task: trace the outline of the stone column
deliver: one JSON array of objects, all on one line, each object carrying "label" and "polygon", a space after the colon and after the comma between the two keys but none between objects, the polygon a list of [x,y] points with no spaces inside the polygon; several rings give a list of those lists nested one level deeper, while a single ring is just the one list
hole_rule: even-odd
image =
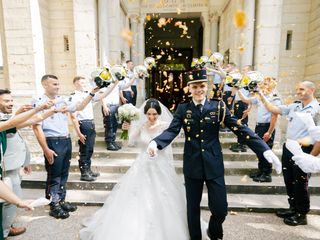
[{"label": "stone column", "polygon": [[[201,14],[201,19],[200,17],[203,27],[203,50],[202,55],[207,55],[207,54],[206,50],[210,49],[210,26],[208,12],[204,12],[202,13]],[[199,54],[201,54],[200,52]]]},{"label": "stone column", "polygon": [[265,75],[269,75],[278,78],[281,37],[282,11],[283,0],[271,0],[269,1],[258,1],[257,7],[256,26],[255,45],[254,60],[255,60],[254,64],[256,69],[260,71]]},{"label": "stone column", "polygon": [[213,53],[214,52],[218,51],[218,33],[219,35],[218,23],[219,17],[217,12],[213,12],[209,14],[210,32],[210,49]]},{"label": "stone column", "polygon": [[138,64],[143,64],[143,62],[145,58],[145,14],[140,15],[138,23],[138,47],[139,51],[138,58]]},{"label": "stone column", "polygon": [[139,64],[139,26],[138,28],[139,22],[139,15],[137,14],[133,14],[128,18],[130,18],[131,28],[130,30],[133,32],[133,44],[131,48],[131,57],[134,64],[137,65]]},{"label": "stone column", "polygon": [[[74,29],[75,41],[76,73],[79,75],[90,76],[92,71],[97,65],[97,37],[96,8],[97,8],[95,0],[73,0]],[[106,48],[101,48],[104,50]]]},{"label": "stone column", "polygon": [[99,52],[100,66],[104,66],[109,61],[110,47],[109,38],[110,32],[109,25],[108,10],[110,6],[106,0],[98,0],[98,21],[99,31],[98,29],[99,37]]},{"label": "stone column", "polygon": [[254,35],[255,7],[255,1],[253,0],[244,0],[244,11],[246,12],[247,18],[247,25],[244,29],[242,34],[244,51],[241,55],[240,62],[240,66],[242,67],[246,65],[252,65],[253,63],[253,59],[254,39]]},{"label": "stone column", "polygon": [[[144,32],[145,27],[144,23],[145,15],[140,15],[138,23],[138,36],[137,38],[138,52],[136,65],[143,65],[143,64],[145,57],[145,30]],[[138,89],[137,102],[137,106],[139,106],[144,102],[145,98],[145,91],[146,93],[145,86],[145,80],[141,81],[138,81],[137,87]]]}]

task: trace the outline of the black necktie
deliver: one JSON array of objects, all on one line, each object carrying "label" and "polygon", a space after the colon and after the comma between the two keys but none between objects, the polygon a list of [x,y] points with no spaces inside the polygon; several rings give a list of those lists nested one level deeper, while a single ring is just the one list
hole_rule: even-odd
[{"label": "black necktie", "polygon": [[197,104],[196,106],[200,113],[202,112],[202,106],[204,105],[200,104]]}]

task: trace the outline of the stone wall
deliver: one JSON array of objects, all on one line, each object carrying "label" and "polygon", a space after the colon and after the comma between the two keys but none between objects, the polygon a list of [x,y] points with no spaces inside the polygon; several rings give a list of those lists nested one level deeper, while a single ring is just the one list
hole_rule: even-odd
[{"label": "stone wall", "polygon": [[[288,96],[290,100],[293,98],[295,91],[295,83],[303,80],[305,73],[305,69],[308,37],[309,33],[309,21],[311,2],[310,0],[300,1],[302,0],[283,0],[282,13],[281,35],[280,46],[280,54],[279,77],[279,82],[278,89],[285,98]],[[287,35],[289,31],[292,33],[292,42],[291,49],[287,50],[286,47]]]},{"label": "stone wall", "polygon": [[317,83],[318,91],[317,97],[320,97],[320,41],[320,1],[316,0],[311,0],[311,8],[309,20],[309,25],[307,39],[307,43],[305,73],[305,79],[311,80]]},{"label": "stone wall", "polygon": [[230,53],[229,58],[229,62],[235,62],[237,65],[239,62],[239,57],[240,54],[237,47],[237,42],[238,36],[240,32],[235,27],[233,23],[233,17],[235,12],[239,7],[240,6],[238,1],[229,1],[228,3],[223,10],[220,17],[219,39],[218,47],[219,51],[220,52],[224,54],[228,49]]},{"label": "stone wall", "polygon": [[49,18],[50,28],[50,35],[51,57],[51,73],[57,75],[60,80],[60,84],[62,85],[61,92],[63,94],[69,94],[73,90],[72,81],[73,78],[76,74],[76,63],[75,42],[73,0],[58,0],[54,1],[48,1]]}]

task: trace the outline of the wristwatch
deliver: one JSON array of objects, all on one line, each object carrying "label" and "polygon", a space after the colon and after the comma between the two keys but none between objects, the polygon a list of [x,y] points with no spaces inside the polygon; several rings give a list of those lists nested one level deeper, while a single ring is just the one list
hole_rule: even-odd
[{"label": "wristwatch", "polygon": [[89,94],[92,98],[93,96],[94,98],[95,94],[90,92]]}]

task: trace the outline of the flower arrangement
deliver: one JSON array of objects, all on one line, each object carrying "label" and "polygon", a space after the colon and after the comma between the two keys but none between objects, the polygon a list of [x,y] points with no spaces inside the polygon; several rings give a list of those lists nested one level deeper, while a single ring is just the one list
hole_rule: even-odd
[{"label": "flower arrangement", "polygon": [[[131,104],[125,104],[121,106],[118,109],[118,113],[119,119],[122,123],[124,121],[130,123],[131,121],[138,120],[139,118],[139,110],[134,106],[130,103]],[[128,140],[128,130],[123,130],[122,135],[121,133],[120,139],[127,140]]]}]

